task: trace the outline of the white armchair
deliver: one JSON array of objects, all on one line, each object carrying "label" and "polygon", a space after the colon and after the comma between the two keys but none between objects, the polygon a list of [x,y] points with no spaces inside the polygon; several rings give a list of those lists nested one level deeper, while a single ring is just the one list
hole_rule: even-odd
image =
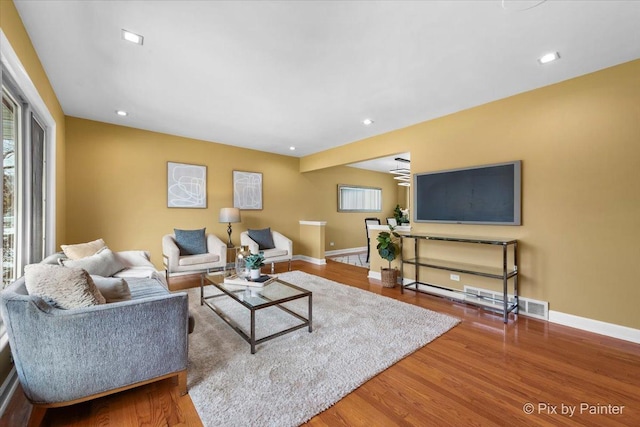
[{"label": "white armchair", "polygon": [[288,262],[288,270],[291,271],[292,249],[292,241],[280,233],[266,229],[262,230],[255,230],[265,232],[265,230],[269,230],[273,241],[273,248],[265,248],[261,249],[259,243],[251,238],[248,231],[242,232],[240,236],[241,245],[248,245],[251,253],[257,253],[262,251],[265,259],[264,263],[271,263],[271,273],[274,274],[274,264],[277,262]]},{"label": "white armchair", "polygon": [[206,271],[219,268],[225,268],[227,260],[227,246],[219,238],[212,234],[206,234],[207,244],[207,253],[195,255],[180,255],[180,250],[175,239],[175,234],[164,235],[162,240],[163,254],[163,261],[166,271],[167,280],[171,273],[187,272]]}]

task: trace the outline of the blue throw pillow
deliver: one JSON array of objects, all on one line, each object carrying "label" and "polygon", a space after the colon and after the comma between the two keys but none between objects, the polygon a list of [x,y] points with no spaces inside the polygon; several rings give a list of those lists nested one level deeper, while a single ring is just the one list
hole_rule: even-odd
[{"label": "blue throw pillow", "polygon": [[248,232],[249,237],[256,242],[259,246],[259,250],[273,249],[275,246],[270,228],[263,229],[257,229],[255,230],[249,229]]},{"label": "blue throw pillow", "polygon": [[174,229],[176,243],[180,251],[180,256],[203,254],[207,253],[207,248],[205,232],[206,228],[195,230],[184,230]]}]

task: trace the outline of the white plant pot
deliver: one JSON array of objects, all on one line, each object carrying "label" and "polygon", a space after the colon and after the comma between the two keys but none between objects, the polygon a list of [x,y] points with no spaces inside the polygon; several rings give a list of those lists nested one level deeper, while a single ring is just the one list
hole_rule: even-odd
[{"label": "white plant pot", "polygon": [[250,272],[250,278],[253,279],[257,279],[259,278],[261,274],[261,270],[259,269],[251,269]]}]

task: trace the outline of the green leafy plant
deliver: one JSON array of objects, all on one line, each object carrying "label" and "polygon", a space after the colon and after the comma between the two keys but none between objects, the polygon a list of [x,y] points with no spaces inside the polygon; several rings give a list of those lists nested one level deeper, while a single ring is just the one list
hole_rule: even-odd
[{"label": "green leafy plant", "polygon": [[400,225],[404,223],[408,223],[409,221],[407,211],[403,210],[398,203],[394,209],[394,217],[396,220],[397,225]]},{"label": "green leafy plant", "polygon": [[400,252],[400,248],[398,242],[400,235],[394,231],[395,227],[389,226],[390,232],[384,231],[379,233],[376,239],[378,243],[377,248],[378,252],[381,257],[389,262],[389,269],[391,269],[391,262],[396,259],[396,258]]},{"label": "green leafy plant", "polygon": [[247,268],[251,270],[255,269],[259,269],[260,267],[264,266],[264,256],[262,252],[261,252],[257,254],[252,254],[248,255],[245,259],[245,264]]}]

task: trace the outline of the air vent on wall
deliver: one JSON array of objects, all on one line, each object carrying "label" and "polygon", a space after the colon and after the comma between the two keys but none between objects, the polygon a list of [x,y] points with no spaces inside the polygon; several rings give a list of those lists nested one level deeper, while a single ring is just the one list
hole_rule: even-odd
[{"label": "air vent on wall", "polygon": [[[502,293],[484,289],[464,285],[464,290],[467,294],[465,296],[465,300],[472,301],[477,304],[484,305],[490,307],[501,307],[503,303],[502,300]],[[540,301],[522,297],[519,297],[519,315],[527,316],[544,320],[548,320],[548,302],[544,301]],[[508,295],[509,303],[513,303],[513,295]],[[478,294],[478,297],[473,296]]]}]

